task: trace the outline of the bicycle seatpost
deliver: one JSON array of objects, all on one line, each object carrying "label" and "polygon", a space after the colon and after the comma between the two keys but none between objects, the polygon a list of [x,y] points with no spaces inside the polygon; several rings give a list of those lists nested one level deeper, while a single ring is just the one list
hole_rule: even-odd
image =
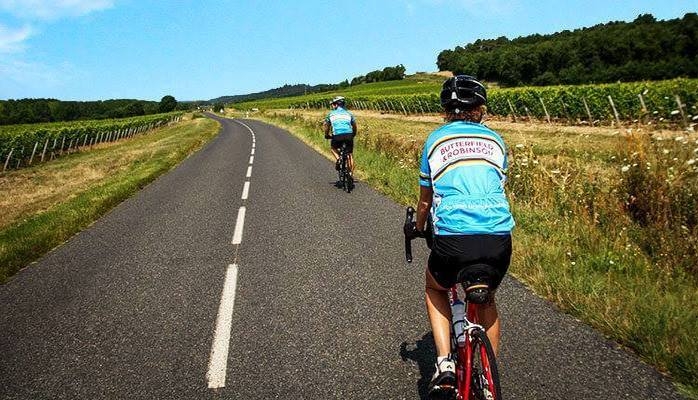
[{"label": "bicycle seatpost", "polygon": [[412,238],[411,226],[414,221],[414,214],[415,210],[411,207],[407,207],[405,223],[404,227],[405,243],[405,250],[406,262],[411,263],[413,259],[411,242]]}]

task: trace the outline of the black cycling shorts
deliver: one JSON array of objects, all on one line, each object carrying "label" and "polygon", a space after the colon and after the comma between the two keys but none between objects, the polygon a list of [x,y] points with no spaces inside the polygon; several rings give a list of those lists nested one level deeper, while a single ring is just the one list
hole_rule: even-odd
[{"label": "black cycling shorts", "polygon": [[352,155],[353,151],[353,144],[354,134],[343,134],[341,135],[333,136],[330,143],[332,149],[338,152],[343,143],[346,143],[347,153]]},{"label": "black cycling shorts", "polygon": [[457,284],[459,274],[476,264],[486,264],[493,267],[493,275],[489,283],[492,290],[499,286],[509,267],[512,251],[512,244],[511,235],[477,234],[479,235],[438,235],[434,237],[434,242],[428,261],[428,268],[437,283],[445,288],[449,288]]}]

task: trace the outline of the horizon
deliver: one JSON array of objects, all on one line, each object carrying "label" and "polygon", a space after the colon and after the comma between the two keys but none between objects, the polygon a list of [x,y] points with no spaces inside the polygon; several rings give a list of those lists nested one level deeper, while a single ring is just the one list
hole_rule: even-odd
[{"label": "horizon", "polygon": [[201,7],[191,0],[185,0],[176,7],[128,0],[76,0],[58,3],[42,0],[21,4],[13,0],[0,0],[0,99],[54,99],[62,101],[99,101],[128,99],[158,102],[164,95],[171,95],[181,102],[209,101],[222,97],[254,94],[290,85],[337,84],[372,71],[403,64],[409,76],[419,72],[435,73],[438,52],[477,41],[504,36],[511,40],[535,34],[546,35],[619,21],[630,22],[643,14],[651,14],[658,20],[681,19],[686,13],[695,12],[686,1],[672,0],[660,3],[644,0],[616,4],[599,1],[569,1],[562,10],[555,1],[509,0],[394,0],[375,3],[365,0],[354,2],[345,17],[338,17],[317,0],[291,6],[284,4],[236,4],[231,0],[216,1]]}]

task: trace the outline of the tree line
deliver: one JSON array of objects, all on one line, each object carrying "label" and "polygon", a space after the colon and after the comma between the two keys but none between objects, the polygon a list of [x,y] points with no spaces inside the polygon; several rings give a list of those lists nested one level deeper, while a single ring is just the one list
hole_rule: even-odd
[{"label": "tree line", "polygon": [[188,108],[187,104],[179,104],[173,96],[167,95],[162,98],[160,102],[152,101],[123,99],[99,101],[62,101],[54,99],[20,99],[0,100],[0,125],[74,121],[81,120],[93,120],[122,118],[170,112],[176,109]]},{"label": "tree line", "polygon": [[406,70],[402,64],[392,67],[386,67],[381,70],[375,70],[370,72],[365,75],[358,76],[353,78],[349,84],[352,86],[365,83],[381,82],[384,81],[400,80],[404,79]]},{"label": "tree line", "polygon": [[437,65],[440,71],[451,71],[457,74],[467,74],[505,86],[601,83],[621,81],[660,80],[681,77],[693,78],[698,77],[698,13],[686,13],[684,17],[665,21],[658,21],[650,14],[639,15],[633,22],[611,22],[571,31],[567,30],[549,35],[531,35],[511,40],[505,37],[494,39],[480,39],[452,50],[444,50],[438,54]]}]

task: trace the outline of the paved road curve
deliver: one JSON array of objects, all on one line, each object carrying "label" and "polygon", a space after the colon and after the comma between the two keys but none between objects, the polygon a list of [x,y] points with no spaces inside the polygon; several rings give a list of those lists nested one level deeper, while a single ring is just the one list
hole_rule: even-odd
[{"label": "paved road curve", "polygon": [[[415,266],[404,265],[401,232],[403,208],[360,183],[350,195],[334,187],[334,172],[329,162],[281,130],[255,121],[221,120],[221,134],[206,147],[87,229],[0,287],[0,399],[88,399],[109,398],[154,399],[422,399],[432,370],[433,346],[423,306],[423,264],[427,253],[422,245],[415,247]],[[562,314],[512,280],[507,280],[499,294],[504,322],[500,365],[505,393],[509,399],[680,399],[667,380],[581,323]]]}]

